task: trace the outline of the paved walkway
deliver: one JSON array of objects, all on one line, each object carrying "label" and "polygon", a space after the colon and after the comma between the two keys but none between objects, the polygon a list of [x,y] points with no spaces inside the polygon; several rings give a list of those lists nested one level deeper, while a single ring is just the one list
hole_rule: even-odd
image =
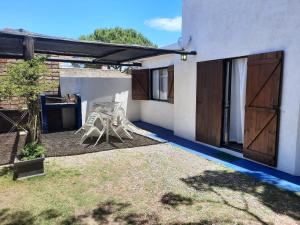
[{"label": "paved walkway", "polygon": [[151,132],[150,136],[159,140],[169,142],[170,144],[197,155],[202,157],[222,164],[227,167],[239,172],[246,174],[260,180],[274,185],[282,189],[288,190],[294,192],[300,192],[300,176],[294,176],[289,174],[254,162],[249,160],[233,156],[229,154],[222,152],[210,147],[197,143],[175,136],[172,131],[147,123],[143,122],[135,122],[135,125],[150,132]]}]

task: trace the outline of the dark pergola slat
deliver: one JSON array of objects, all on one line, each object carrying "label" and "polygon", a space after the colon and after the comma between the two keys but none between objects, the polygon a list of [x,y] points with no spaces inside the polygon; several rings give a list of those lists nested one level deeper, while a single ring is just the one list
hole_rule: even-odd
[{"label": "dark pergola slat", "polygon": [[112,55],[115,54],[125,51],[127,50],[125,49],[115,49],[117,50],[113,50],[107,53],[101,54],[103,55],[96,57],[98,58],[94,60],[96,61],[99,61],[104,58]]},{"label": "dark pergola slat", "polygon": [[73,63],[90,64],[108,65],[112,65],[129,66],[135,66],[139,67],[142,66],[141,63],[118,63],[105,61],[85,60],[75,59],[71,59],[55,58],[51,57],[47,59],[47,61],[58,62],[66,62]]},{"label": "dark pergola slat", "polygon": [[[128,62],[148,57],[167,54],[177,54],[194,55],[197,53],[193,51],[190,52],[182,50],[175,50],[154,48],[131,45],[112,44],[108,43],[84,41],[71,39],[53,37],[32,33],[26,32],[22,30],[11,30],[9,31],[0,31],[0,56],[6,56],[9,58],[21,58],[28,59],[33,56],[31,52],[49,55],[81,57],[94,58],[89,63],[105,64],[112,65],[121,65],[130,64]],[[70,63],[72,59],[62,59],[65,61],[69,60]]]}]

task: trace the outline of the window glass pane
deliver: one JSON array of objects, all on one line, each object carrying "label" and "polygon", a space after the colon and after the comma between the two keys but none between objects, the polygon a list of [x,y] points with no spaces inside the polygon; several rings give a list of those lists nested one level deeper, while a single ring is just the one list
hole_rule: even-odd
[{"label": "window glass pane", "polygon": [[159,99],[159,70],[153,70],[152,73],[152,95],[153,99]]},{"label": "window glass pane", "polygon": [[167,69],[164,69],[160,70],[160,99],[163,100],[167,100],[168,84],[168,73]]}]

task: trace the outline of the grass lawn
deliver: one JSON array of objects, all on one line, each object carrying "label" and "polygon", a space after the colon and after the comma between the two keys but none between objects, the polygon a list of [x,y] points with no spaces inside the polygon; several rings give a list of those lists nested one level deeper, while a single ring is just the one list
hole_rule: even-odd
[{"label": "grass lawn", "polygon": [[30,225],[55,224],[152,224],[185,225],[240,224],[248,225],[255,224],[278,224],[282,225],[295,224],[300,224],[300,194],[284,191],[228,169],[223,166],[183,151],[166,144],[160,144],[130,149],[115,150],[76,156],[46,159],[46,176],[33,178],[16,182],[12,180],[12,174],[10,170],[2,169],[0,173],[0,224]]}]

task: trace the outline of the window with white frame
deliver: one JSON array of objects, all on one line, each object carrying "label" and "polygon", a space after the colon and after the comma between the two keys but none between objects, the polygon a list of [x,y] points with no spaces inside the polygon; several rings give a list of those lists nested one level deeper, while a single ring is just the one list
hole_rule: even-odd
[{"label": "window with white frame", "polygon": [[167,68],[162,68],[160,69],[153,69],[151,74],[152,86],[152,99],[154,100],[158,100],[167,101],[168,97],[167,88],[168,90],[168,72]]}]

